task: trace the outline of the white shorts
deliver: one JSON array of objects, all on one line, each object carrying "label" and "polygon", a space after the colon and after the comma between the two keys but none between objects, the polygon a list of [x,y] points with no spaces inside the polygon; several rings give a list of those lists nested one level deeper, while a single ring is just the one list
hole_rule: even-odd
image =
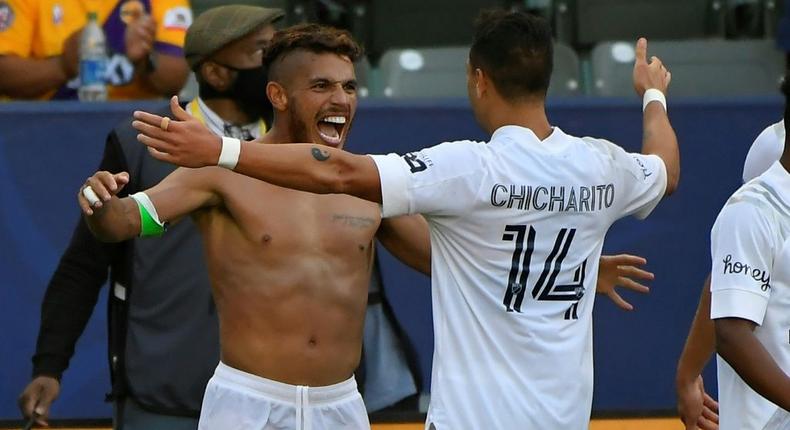
[{"label": "white shorts", "polygon": [[267,379],[232,368],[220,362],[213,376],[209,381],[204,395],[198,430],[369,430],[370,426],[365,406],[353,376],[344,382],[324,387],[295,386]]}]

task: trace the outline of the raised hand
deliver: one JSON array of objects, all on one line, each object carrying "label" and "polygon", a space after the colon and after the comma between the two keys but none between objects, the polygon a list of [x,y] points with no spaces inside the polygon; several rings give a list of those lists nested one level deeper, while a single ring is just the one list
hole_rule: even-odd
[{"label": "raised hand", "polygon": [[617,292],[615,288],[619,286],[641,293],[648,293],[650,288],[639,283],[634,279],[652,281],[654,278],[654,274],[636,267],[646,265],[646,259],[636,256],[624,254],[613,256],[601,255],[596,289],[596,293],[607,295],[617,306],[624,310],[630,311],[633,310],[633,306],[622,298]]},{"label": "raised hand", "polygon": [[126,27],[125,36],[125,48],[127,57],[134,65],[147,58],[153,47],[155,37],[156,27],[154,22],[150,15],[145,14],[140,16],[136,19],[132,20]]},{"label": "raised hand", "polygon": [[34,378],[26,387],[18,399],[18,406],[24,418],[29,419],[35,416],[35,423],[40,426],[49,427],[48,421],[51,403],[58,397],[60,389],[60,383],[56,378],[42,375]]},{"label": "raised hand", "polygon": [[199,121],[191,116],[179,105],[177,96],[173,96],[170,101],[171,110],[175,119],[165,117],[141,111],[135,111],[132,126],[140,132],[137,137],[139,141],[147,146],[151,155],[156,159],[181,166],[194,168],[217,165],[222,146],[221,138],[214,134]]},{"label": "raised hand", "polygon": [[704,430],[718,430],[718,403],[705,392],[703,380],[701,376],[697,376],[694,380],[684,384],[678,384],[676,388],[678,399],[678,410],[681,420],[684,424],[686,430],[695,430],[698,428]]},{"label": "raised hand", "polygon": [[77,196],[79,205],[85,215],[90,216],[94,214],[94,211],[99,209],[122,189],[129,181],[129,175],[125,172],[115,174],[105,171],[100,171],[88,178],[79,191]]},{"label": "raised hand", "polygon": [[671,78],[671,74],[659,58],[654,56],[650,57],[650,62],[647,61],[647,40],[641,37],[637,42],[635,50],[635,61],[633,75],[634,89],[641,98],[647,89],[653,88],[657,89],[666,94]]}]

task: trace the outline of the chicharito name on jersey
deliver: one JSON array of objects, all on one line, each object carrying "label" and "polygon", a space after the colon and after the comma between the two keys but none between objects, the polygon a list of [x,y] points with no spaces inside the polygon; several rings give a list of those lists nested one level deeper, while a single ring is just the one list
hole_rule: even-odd
[{"label": "chicharito name on jersey", "polygon": [[613,183],[587,186],[542,186],[506,184],[497,183],[491,188],[490,201],[494,207],[513,208],[524,210],[567,212],[588,212],[599,211],[613,206],[615,195],[615,188]]}]

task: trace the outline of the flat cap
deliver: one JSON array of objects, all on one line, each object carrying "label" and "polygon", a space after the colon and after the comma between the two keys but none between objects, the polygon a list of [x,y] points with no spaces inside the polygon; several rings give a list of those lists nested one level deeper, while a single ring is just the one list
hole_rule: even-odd
[{"label": "flat cap", "polygon": [[284,16],[284,11],[280,9],[243,5],[227,5],[209,9],[197,17],[189,28],[185,38],[184,52],[187,63],[191,69],[215,52],[230,43],[247,35],[261,26],[275,22]]}]

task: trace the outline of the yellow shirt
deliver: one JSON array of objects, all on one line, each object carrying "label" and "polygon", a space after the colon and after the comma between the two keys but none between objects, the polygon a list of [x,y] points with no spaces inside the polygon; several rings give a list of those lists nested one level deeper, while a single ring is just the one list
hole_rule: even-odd
[{"label": "yellow shirt", "polygon": [[[85,26],[88,12],[95,11],[106,35],[110,58],[108,65],[110,85],[108,95],[110,99],[156,98],[160,96],[144,86],[139,80],[134,79],[133,66],[124,55],[125,51],[124,35],[127,23],[143,13],[150,14],[156,24],[154,50],[161,54],[183,57],[183,46],[186,30],[193,20],[188,0],[0,0],[0,55],[14,55],[24,58],[43,59],[61,54],[64,41],[74,32]],[[67,99],[76,97],[76,82],[72,81],[45,98]]]}]

